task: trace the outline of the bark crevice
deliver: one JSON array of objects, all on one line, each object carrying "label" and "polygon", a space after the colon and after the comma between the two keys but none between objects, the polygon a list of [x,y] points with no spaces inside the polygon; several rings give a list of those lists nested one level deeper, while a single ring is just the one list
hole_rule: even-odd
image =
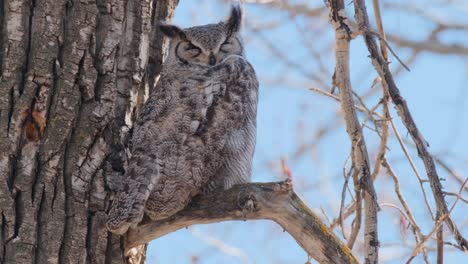
[{"label": "bark crevice", "polygon": [[86,263],[93,263],[93,260],[95,256],[94,252],[95,242],[92,238],[92,232],[95,231],[93,225],[93,221],[94,213],[90,211],[88,212],[87,223],[86,242],[86,249],[85,247],[86,253]]},{"label": "bark crevice", "polygon": [[6,239],[7,233],[7,229],[6,225],[7,225],[5,214],[3,212],[1,213],[2,219],[1,225],[0,244],[0,263],[4,263],[4,261],[6,257],[6,243],[7,237]]},{"label": "bark crevice", "polygon": [[43,219],[45,216],[43,215],[45,203],[45,197],[46,193],[45,191],[45,187],[42,188],[42,193],[37,212],[36,223],[36,239],[34,240],[38,241],[37,245],[35,247],[33,258],[33,263],[37,264],[41,264],[40,262],[41,258],[40,257],[44,255],[44,249],[43,244],[39,242],[43,240],[42,239],[42,231],[43,233],[42,227]]},{"label": "bark crevice", "polygon": [[[77,150],[74,147],[74,143],[77,142],[76,137],[76,132],[79,125],[81,115],[83,111],[83,98],[81,95],[76,106],[77,109],[72,120],[72,125],[69,130],[70,131],[70,135],[65,146],[63,164],[63,170],[62,172],[63,176],[65,204],[65,222],[61,244],[59,252],[59,263],[68,263],[67,258],[71,257],[69,252],[70,250],[73,237],[72,237],[74,217],[74,205],[73,192],[72,173],[74,169],[73,157],[78,154],[72,152]],[[83,54],[78,65],[78,69],[74,76],[74,81],[73,88],[79,88],[79,76],[82,71],[83,63],[86,51]]]},{"label": "bark crevice", "polygon": [[67,143],[64,150],[63,169],[62,174],[63,178],[64,188],[64,197],[65,201],[64,206],[65,215],[63,233],[62,239],[60,244],[58,260],[59,260],[59,263],[66,263],[66,257],[68,256],[69,246],[69,242],[72,230],[72,217],[73,219],[72,210],[72,202],[71,197],[72,193],[71,177],[67,173],[67,165],[69,154],[69,146]]},{"label": "bark crevice", "polygon": [[19,231],[23,222],[24,210],[24,203],[22,197],[22,191],[17,189],[16,189],[14,194],[15,214],[14,233],[12,237],[7,240],[7,243],[14,239],[18,237]]},{"label": "bark crevice", "polygon": [[26,44],[26,48],[25,50],[26,58],[26,62],[22,69],[21,74],[21,79],[20,83],[18,87],[19,94],[20,96],[23,94],[25,86],[27,76],[30,65],[31,59],[32,45],[33,23],[35,4],[36,0],[30,0],[29,4],[28,25],[27,30],[28,28],[27,39],[25,40]]},{"label": "bark crevice", "polygon": [[[82,1],[25,0],[17,1],[0,1],[0,132],[0,233],[0,263],[125,263],[130,261],[123,256],[124,245],[121,237],[108,234],[104,226],[106,211],[113,189],[106,185],[109,178],[114,178],[124,166],[126,134],[130,126],[125,119],[129,111],[135,111],[130,90],[140,92],[135,88],[144,85],[142,77],[147,64],[144,60],[147,51],[141,43],[151,41],[147,36],[153,21],[167,20],[175,6],[172,0],[132,1],[119,0],[90,2]],[[118,157],[118,166],[106,167],[106,158],[112,153]],[[151,10],[155,5],[158,10]]]},{"label": "bark crevice", "polygon": [[[4,46],[4,35],[5,31],[4,27],[5,23],[4,17],[5,15],[4,4],[4,0],[0,0],[0,76],[4,75],[3,74],[3,64]],[[1,113],[0,115],[1,117]]]},{"label": "bark crevice", "polygon": [[[14,93],[14,86],[12,86],[9,90],[8,109],[7,119],[8,117],[7,125],[7,137],[10,132],[12,116],[13,116],[15,102]],[[2,64],[1,62],[0,65]]]}]

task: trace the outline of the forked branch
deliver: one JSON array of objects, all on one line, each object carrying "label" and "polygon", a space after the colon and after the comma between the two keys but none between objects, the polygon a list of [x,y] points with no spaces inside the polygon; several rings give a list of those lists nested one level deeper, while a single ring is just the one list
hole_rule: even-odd
[{"label": "forked branch", "polygon": [[[376,193],[371,175],[370,163],[365,140],[361,125],[358,119],[353,99],[353,90],[351,84],[349,62],[350,54],[349,49],[352,32],[347,19],[343,0],[329,0],[330,17],[331,23],[335,32],[335,58],[336,62],[334,83],[339,89],[341,101],[341,107],[344,114],[347,132],[352,145],[352,158],[354,169],[356,172],[353,180],[356,194],[362,196],[364,201],[364,234],[365,256],[365,263],[378,263],[378,254],[379,246],[377,218],[378,206]],[[360,224],[357,223],[351,235],[350,245],[352,245],[359,231]],[[357,217],[357,221],[360,221],[360,217]],[[357,216],[361,216],[358,212]],[[360,208],[357,208],[359,213]]]},{"label": "forked branch", "polygon": [[[245,220],[264,219],[273,220],[293,236],[298,243],[309,255],[320,263],[359,263],[346,245],[342,244],[334,234],[307,206],[292,189],[292,183],[288,180],[283,182],[261,183],[252,183],[237,185],[229,190],[195,198],[187,208],[173,216],[164,220],[143,222],[138,228],[132,229],[127,233],[126,242],[126,248],[130,249],[185,227],[196,224],[205,224],[233,220]],[[126,253],[131,254],[131,249]]]},{"label": "forked branch", "polygon": [[399,89],[395,83],[387,62],[383,58],[378,51],[378,47],[373,35],[370,30],[370,25],[364,0],[360,0],[353,1],[355,8],[355,16],[359,30],[363,37],[369,52],[372,63],[384,83],[383,88],[386,89],[392,100],[402,121],[412,138],[418,151],[418,154],[424,164],[437,208],[437,216],[445,216],[445,223],[452,233],[459,246],[463,250],[468,250],[468,242],[463,236],[449,215],[449,211],[445,200],[439,176],[437,172],[434,160],[428,149],[428,145],[418,128],[414,120],[405,100],[401,95]]}]

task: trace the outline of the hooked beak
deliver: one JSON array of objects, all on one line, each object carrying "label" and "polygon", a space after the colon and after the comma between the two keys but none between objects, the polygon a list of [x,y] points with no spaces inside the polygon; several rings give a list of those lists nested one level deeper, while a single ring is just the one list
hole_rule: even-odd
[{"label": "hooked beak", "polygon": [[211,65],[215,65],[216,63],[216,59],[213,53],[211,52],[209,56],[209,64]]}]

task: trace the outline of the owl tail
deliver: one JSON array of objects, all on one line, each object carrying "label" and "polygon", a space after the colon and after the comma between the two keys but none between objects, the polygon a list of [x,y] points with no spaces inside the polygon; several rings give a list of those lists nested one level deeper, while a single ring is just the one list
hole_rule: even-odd
[{"label": "owl tail", "polygon": [[121,235],[127,232],[130,227],[136,227],[142,220],[144,213],[145,205],[159,177],[159,169],[155,156],[151,154],[147,155],[135,155],[135,153],[130,161],[129,166],[124,178],[125,184],[124,188],[116,197],[112,203],[108,216],[107,227],[110,232]]}]

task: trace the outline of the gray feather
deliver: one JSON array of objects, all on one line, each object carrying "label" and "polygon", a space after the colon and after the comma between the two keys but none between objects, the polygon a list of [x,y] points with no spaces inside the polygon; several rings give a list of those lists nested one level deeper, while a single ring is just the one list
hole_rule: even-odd
[{"label": "gray feather", "polygon": [[[256,115],[258,96],[258,83],[254,70],[244,57],[242,44],[237,33],[227,32],[224,22],[184,29],[187,40],[172,38],[169,49],[169,55],[164,64],[160,79],[154,91],[144,106],[135,125],[132,141],[132,155],[125,177],[125,186],[122,192],[117,194],[110,209],[107,225],[111,232],[122,234],[139,223],[145,213],[153,220],[169,217],[186,207],[194,196],[203,192],[229,188],[233,185],[249,181],[252,170],[252,160],[255,147],[256,123]],[[191,59],[195,51],[188,49],[195,45],[205,45],[199,48],[202,53]],[[209,65],[208,53],[215,54],[217,63],[213,66]],[[233,44],[224,44],[230,40]]]}]

